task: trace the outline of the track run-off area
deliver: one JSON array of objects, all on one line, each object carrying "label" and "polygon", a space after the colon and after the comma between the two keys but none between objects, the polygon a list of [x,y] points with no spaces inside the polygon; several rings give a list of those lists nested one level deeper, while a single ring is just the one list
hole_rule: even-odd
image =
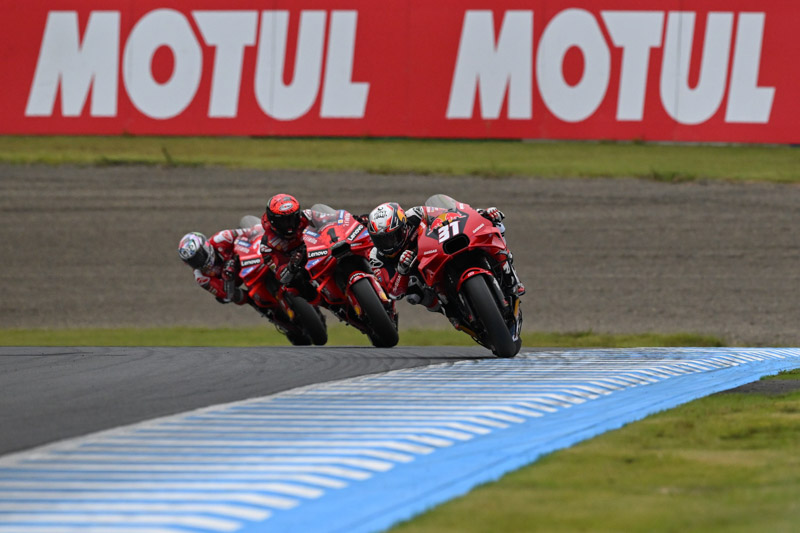
[{"label": "track run-off area", "polygon": [[[10,423],[0,448],[0,533],[104,532],[125,533],[306,531],[351,532],[381,530],[557,450],[660,411],[785,370],[800,367],[800,348],[661,348],[524,351],[510,360],[487,358],[481,349],[414,348],[374,350],[340,348],[290,349],[262,348],[263,358],[253,349],[0,348],[6,399],[17,393],[15,402],[2,402]],[[165,417],[147,419],[145,406],[159,394],[124,386],[140,379],[143,367],[154,368],[163,363],[164,395],[174,398]],[[46,436],[25,426],[49,421],[28,416],[45,411],[70,423]],[[245,381],[231,382],[230,375],[248,365],[269,370],[274,357],[282,358],[282,371],[251,373]],[[129,425],[88,432],[102,411]],[[216,358],[233,363],[229,376],[220,366],[195,375],[189,368]],[[57,405],[25,404],[26,398],[48,399],[74,397]],[[218,394],[237,385],[239,398]],[[21,384],[19,378],[34,375],[41,379]]]}]

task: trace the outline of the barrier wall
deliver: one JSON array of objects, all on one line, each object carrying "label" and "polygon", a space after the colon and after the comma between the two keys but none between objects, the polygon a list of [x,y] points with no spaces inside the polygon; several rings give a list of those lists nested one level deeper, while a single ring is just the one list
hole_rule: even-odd
[{"label": "barrier wall", "polygon": [[800,24],[800,8],[788,0],[494,0],[488,3],[471,0],[307,0],[299,1],[241,0],[42,0],[35,2],[5,2],[0,7],[4,30],[0,36],[0,58],[5,71],[0,89],[0,133],[390,136],[488,138],[610,139],[800,143],[800,60],[800,41],[794,32]]}]

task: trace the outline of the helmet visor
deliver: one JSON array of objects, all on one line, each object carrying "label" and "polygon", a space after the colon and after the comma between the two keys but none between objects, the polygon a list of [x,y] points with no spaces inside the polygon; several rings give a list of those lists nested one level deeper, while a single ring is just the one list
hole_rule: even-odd
[{"label": "helmet visor", "polygon": [[279,233],[283,235],[292,235],[297,231],[300,225],[300,211],[285,215],[274,215],[270,217],[270,221],[274,229]]},{"label": "helmet visor", "polygon": [[374,245],[383,252],[388,253],[393,253],[399,250],[404,241],[405,233],[402,228],[397,228],[393,231],[389,232],[381,232],[371,235]]},{"label": "helmet visor", "polygon": [[186,258],[186,263],[193,268],[198,269],[202,268],[208,260],[208,253],[202,245],[193,256],[187,259]]}]

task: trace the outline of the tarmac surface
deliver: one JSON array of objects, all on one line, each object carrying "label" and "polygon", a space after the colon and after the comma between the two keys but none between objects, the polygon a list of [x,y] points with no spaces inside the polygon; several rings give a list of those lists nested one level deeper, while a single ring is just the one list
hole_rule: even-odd
[{"label": "tarmac surface", "polygon": [[[236,170],[217,168],[172,168],[153,166],[63,167],[0,165],[0,239],[4,250],[0,328],[204,325],[213,326],[257,325],[264,321],[250,309],[220,304],[194,284],[191,272],[179,261],[176,250],[180,236],[189,231],[213,232],[235,226],[243,214],[260,215],[267,198],[276,192],[294,193],[305,207],[317,202],[363,214],[382,201],[397,201],[407,208],[422,203],[429,195],[442,192],[479,207],[497,205],[507,214],[507,238],[528,291],[524,303],[525,331],[592,331],[600,333],[687,332],[717,335],[730,344],[800,346],[800,186],[793,185],[704,182],[669,183],[632,179],[564,179],[451,177],[354,173]],[[445,320],[400,302],[401,326],[450,327]]]},{"label": "tarmac surface", "polygon": [[168,348],[80,347],[0,347],[0,455],[59,440],[213,405],[268,395],[302,386],[391,370],[471,359],[491,358],[491,353],[480,347],[439,347],[378,349],[361,347]]}]

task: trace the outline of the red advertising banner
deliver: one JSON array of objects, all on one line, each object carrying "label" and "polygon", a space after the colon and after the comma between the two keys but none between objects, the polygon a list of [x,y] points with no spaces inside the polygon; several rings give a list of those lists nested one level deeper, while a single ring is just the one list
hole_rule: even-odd
[{"label": "red advertising banner", "polygon": [[495,0],[486,3],[473,0],[301,0],[42,0],[35,2],[5,2],[0,7],[4,28],[0,40],[0,58],[4,71],[0,94],[0,133],[387,136],[463,138],[628,139],[680,141],[800,143],[800,41],[794,32],[800,25],[800,9],[787,0]]}]

